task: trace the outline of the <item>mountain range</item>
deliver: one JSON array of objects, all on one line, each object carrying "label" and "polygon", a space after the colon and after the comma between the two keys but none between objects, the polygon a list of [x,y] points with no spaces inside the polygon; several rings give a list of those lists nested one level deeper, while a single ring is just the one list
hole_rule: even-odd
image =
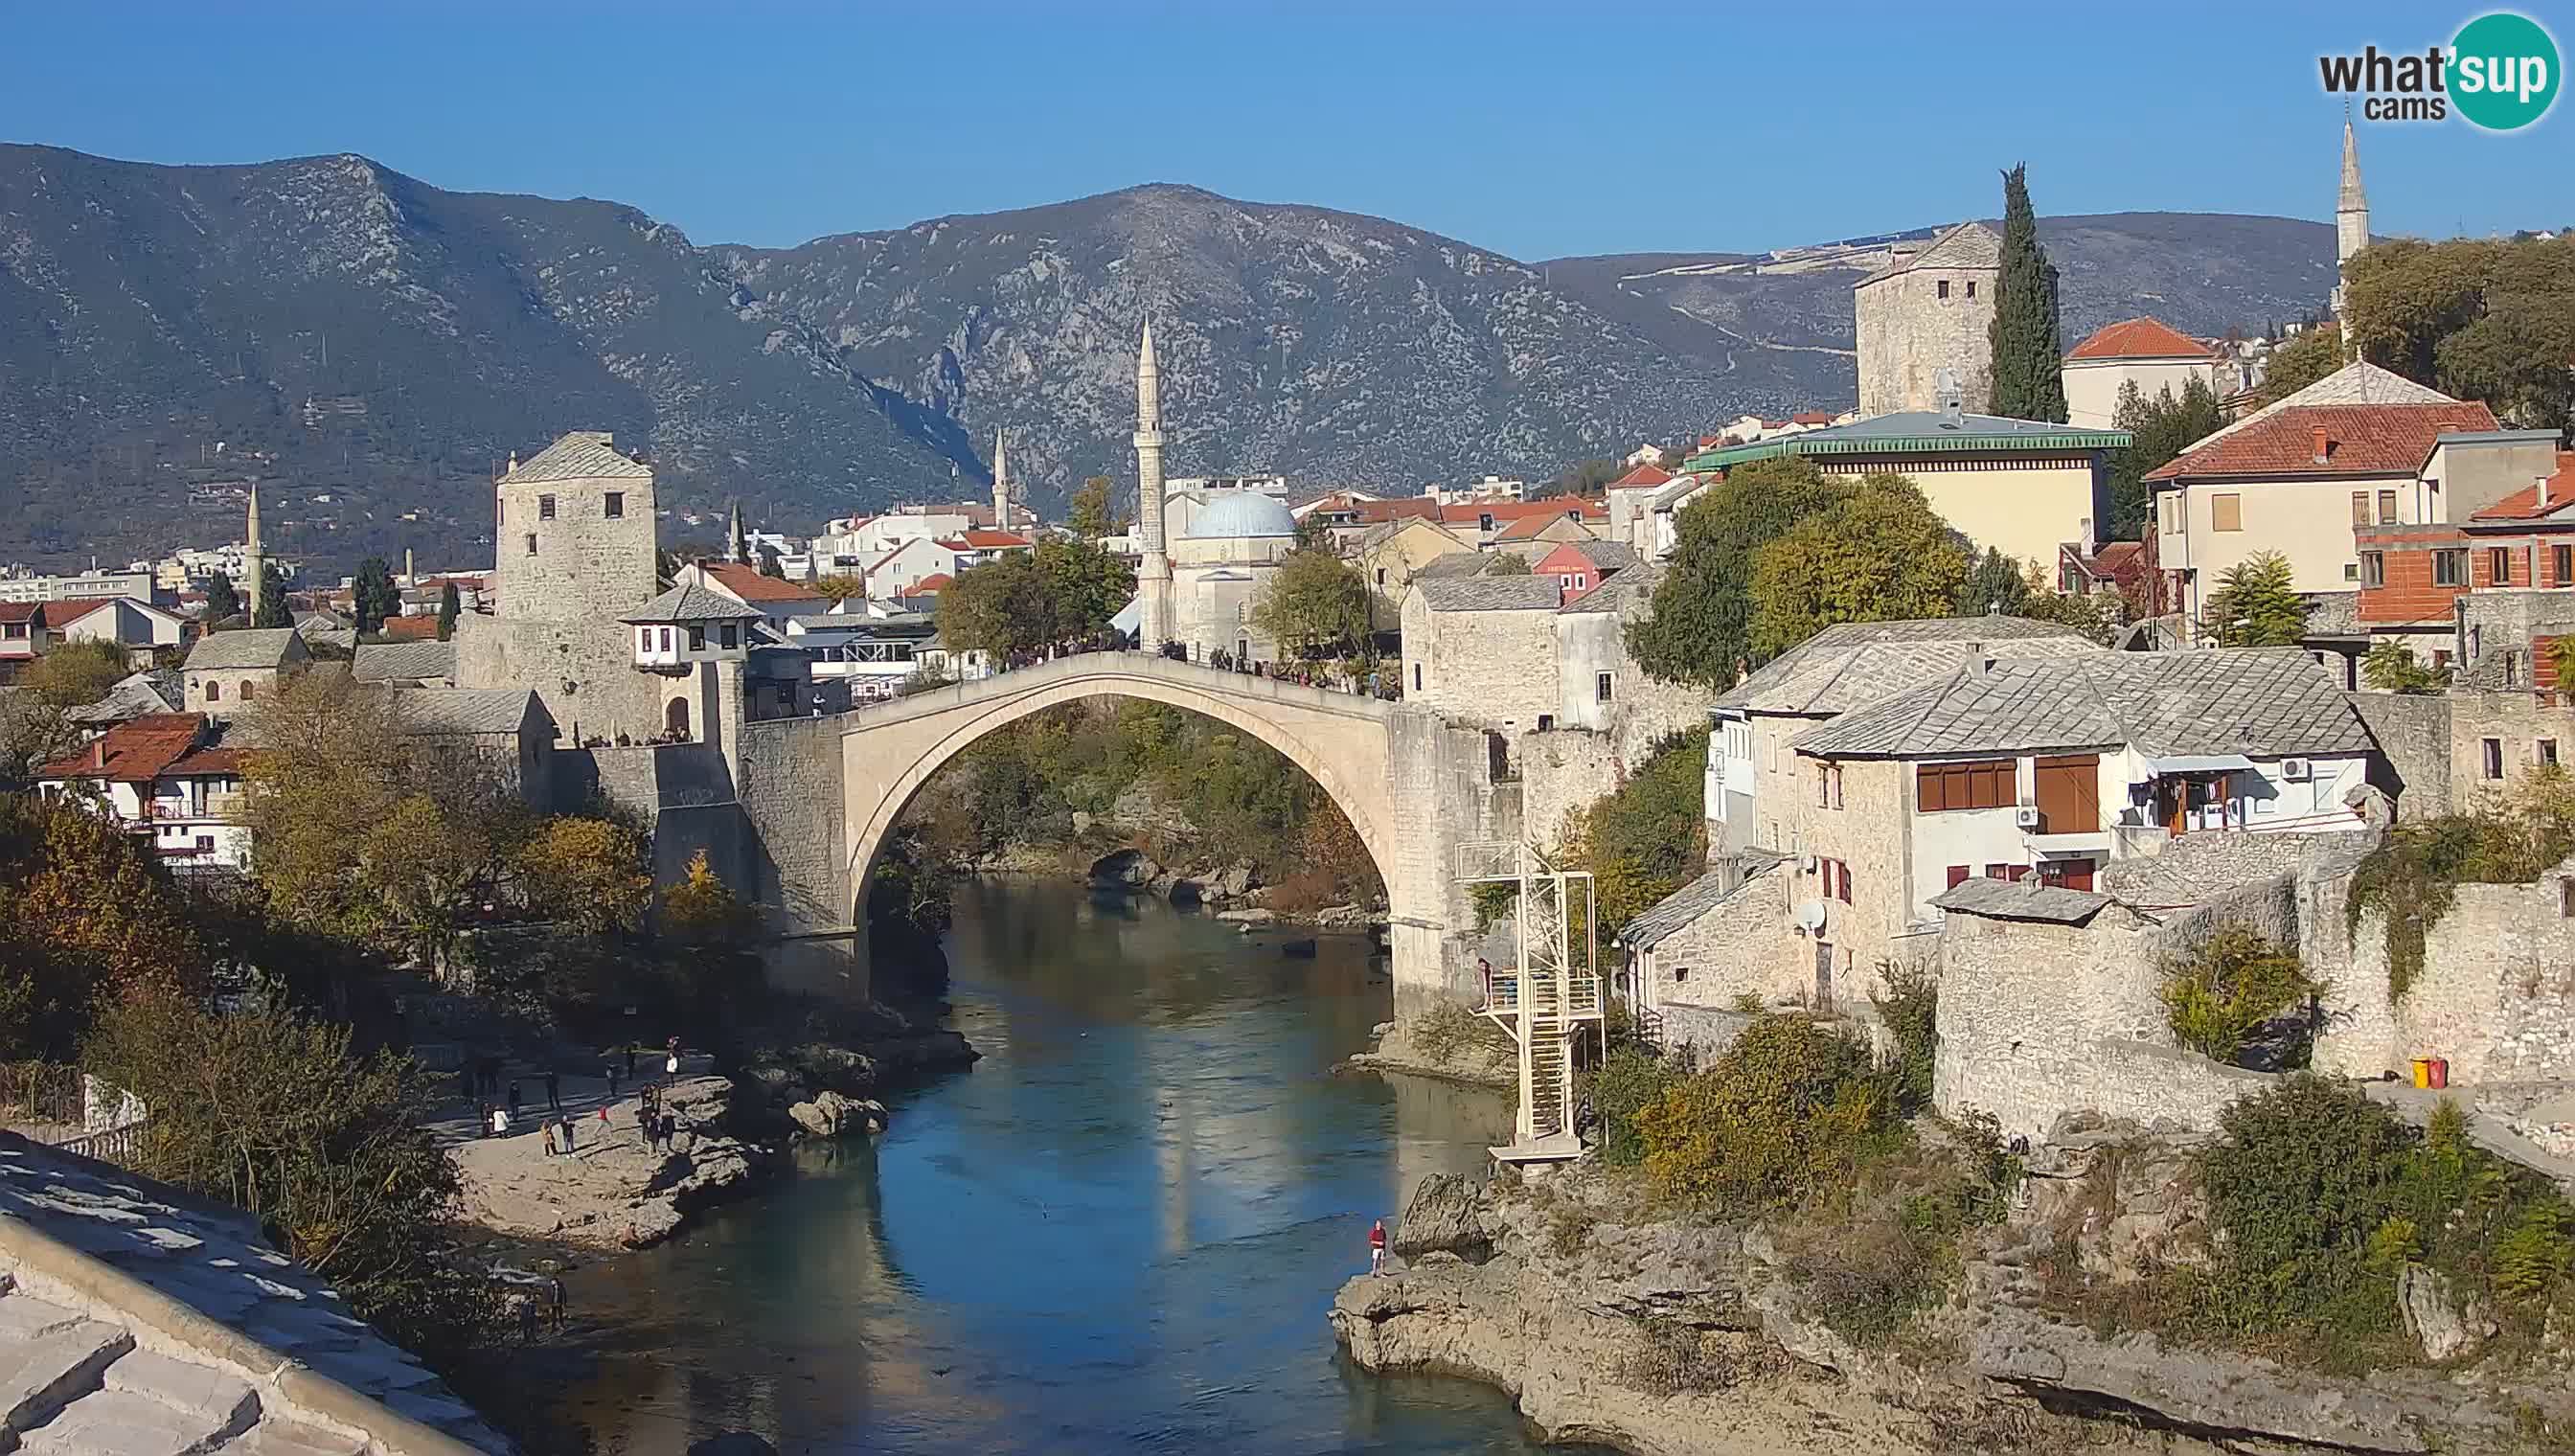
[{"label": "mountain range", "polygon": [[[715,542],[712,514],[739,497],[749,518],[792,530],[901,500],[981,493],[996,429],[1042,506],[1090,474],[1132,480],[1133,350],[1143,320],[1156,323],[1173,475],[1263,473],[1397,492],[1490,473],[1542,478],[1579,459],[1680,439],[1738,414],[1846,407],[1854,396],[1850,288],[1897,234],[1748,255],[1678,253],[1520,261],[1397,223],[1310,206],[1249,203],[1163,183],[1022,211],[945,218],[774,250],[699,243],[620,203],[445,191],[352,154],[222,167],[163,167],[32,146],[0,146],[0,551],[62,567],[236,539],[238,482],[256,474],[277,544],[337,572],[367,553],[420,549],[425,567],[488,562],[491,473],[570,428],[606,429],[657,466],[668,540]],[[2331,288],[2332,228],[2281,218],[2146,213],[2045,219],[2041,236],[2063,277],[2066,340],[2138,312],[2202,334],[2311,314]]]}]

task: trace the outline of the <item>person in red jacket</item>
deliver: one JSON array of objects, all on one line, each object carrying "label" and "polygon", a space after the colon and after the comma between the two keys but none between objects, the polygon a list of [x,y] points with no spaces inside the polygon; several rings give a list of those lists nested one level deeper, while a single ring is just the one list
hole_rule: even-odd
[{"label": "person in red jacket", "polygon": [[1368,1238],[1370,1243],[1371,1274],[1379,1274],[1386,1250],[1386,1233],[1381,1217],[1373,1222]]}]

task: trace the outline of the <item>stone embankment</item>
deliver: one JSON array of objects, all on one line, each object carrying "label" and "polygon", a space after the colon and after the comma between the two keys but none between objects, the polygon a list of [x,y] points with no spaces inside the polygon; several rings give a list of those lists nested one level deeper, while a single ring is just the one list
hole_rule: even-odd
[{"label": "stone embankment", "polygon": [[[1458,1374],[1502,1387],[1549,1440],[1596,1442],[1651,1456],[1755,1456],[2016,1449],[2187,1452],[2300,1450],[2355,1453],[2516,1452],[2572,1415],[2566,1378],[2468,1364],[2338,1379],[2231,1352],[2170,1347],[2141,1332],[2107,1339],[2051,1313],[2039,1289],[2039,1250],[2073,1213],[2090,1216],[2082,1257],[2098,1278],[2152,1259],[2194,1215],[2156,1170],[2179,1157],[2130,1151],[2103,1186],[2081,1149],[2033,1169],[2032,1196],[1986,1253],[1969,1259],[1961,1293],[1883,1351],[1855,1349],[1818,1319],[1760,1231],[1641,1211],[1632,1192],[1575,1165],[1473,1186],[1443,1175],[1425,1179],[1395,1230],[1386,1274],[1353,1278],[1339,1291],[1329,1316],[1336,1335],[1362,1367]],[[2448,1339],[2459,1322],[2454,1311],[2428,1323],[2424,1339]]]}]

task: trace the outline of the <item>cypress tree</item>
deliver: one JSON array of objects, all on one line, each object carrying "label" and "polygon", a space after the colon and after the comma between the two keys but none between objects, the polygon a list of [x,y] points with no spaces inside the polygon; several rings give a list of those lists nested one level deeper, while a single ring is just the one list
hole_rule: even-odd
[{"label": "cypress tree", "polygon": [[456,584],[451,581],[443,586],[437,617],[436,637],[440,641],[452,640],[461,610],[460,595]]},{"label": "cypress tree", "polygon": [[2058,321],[2058,276],[2039,245],[2022,163],[2004,173],[2005,205],[2000,277],[1995,313],[1989,332],[1992,372],[1991,414],[2003,417],[2061,423],[2069,416],[2061,377],[2062,355]]}]

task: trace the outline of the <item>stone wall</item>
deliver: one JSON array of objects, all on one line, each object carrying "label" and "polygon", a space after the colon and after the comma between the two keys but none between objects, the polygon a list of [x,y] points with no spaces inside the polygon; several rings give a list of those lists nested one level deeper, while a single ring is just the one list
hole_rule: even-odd
[{"label": "stone wall", "polygon": [[[633,615],[656,595],[657,522],[654,483],[649,473],[608,478],[505,482],[497,487],[498,523],[495,558],[500,620],[551,623],[602,623],[623,639],[622,618]],[[606,517],[607,496],[613,492],[621,496],[621,516]],[[540,509],[541,498],[553,501],[551,518]],[[532,535],[537,550],[526,549]]]},{"label": "stone wall", "polygon": [[2380,747],[2385,771],[2374,762],[2370,782],[2395,800],[2399,816],[2409,819],[2433,818],[2449,811],[2453,801],[2452,700],[2446,697],[2410,696],[2373,692],[2354,692],[2349,699]]},{"label": "stone wall", "polygon": [[1756,1017],[1727,1009],[1673,1002],[1661,1008],[1661,1043],[1667,1053],[1687,1046],[1702,1066],[1727,1048]]},{"label": "stone wall", "polygon": [[1431,612],[1418,592],[1407,598],[1402,613],[1404,701],[1464,722],[1508,729],[1535,729],[1539,716],[1554,717],[1558,710],[1555,613],[1551,608],[1507,611]]},{"label": "stone wall", "polygon": [[2348,1012],[2335,1018],[2317,1048],[2318,1065],[2359,1077],[2404,1070],[2414,1056],[2445,1057],[2454,1084],[2575,1079],[2575,920],[2566,913],[2575,866],[2573,857],[2529,884],[2462,884],[2453,905],[2426,933],[2424,964],[2401,999],[2391,998],[2384,918],[2375,909],[2362,913],[2353,929],[2351,964],[2336,989]]},{"label": "stone wall", "polygon": [[[2551,751],[2560,764],[2575,764],[2575,709],[2552,706],[2528,690],[2479,692],[2461,690],[2443,700],[2449,710],[2450,794],[2453,806],[2463,811],[2476,809],[2485,797],[2514,790]],[[2488,777],[2485,741],[2496,740],[2501,777]]]},{"label": "stone wall", "polygon": [[1550,849],[1566,841],[1574,817],[1599,798],[1615,791],[1625,777],[1625,767],[1611,734],[1580,729],[1559,729],[1518,734],[1514,749],[1521,776],[1522,831],[1537,845]]},{"label": "stone wall", "polygon": [[757,721],[739,726],[735,791],[757,844],[759,898],[778,912],[782,932],[835,931],[853,928],[858,921],[847,854],[842,785],[843,718]]},{"label": "stone wall", "polygon": [[[1991,390],[1991,352],[1988,338],[1999,270],[1921,268],[1892,275],[1857,288],[1854,293],[1857,350],[1858,412],[1863,418],[1904,411],[1926,411],[1940,408],[1935,389],[1937,371],[1944,367],[1956,369],[1965,409],[1974,413],[1987,409]],[[1965,284],[1972,279],[1978,288],[1975,300],[1965,297]],[[1939,298],[1938,282],[1950,281],[1949,298]]]},{"label": "stone wall", "polygon": [[[1794,859],[1786,870],[1796,878],[1791,893],[1796,903],[1820,903],[1826,916],[1819,939],[1831,947],[1837,994],[1859,997],[1881,961],[1902,963],[1936,954],[1936,942],[1917,932],[1916,879],[1907,827],[1913,793],[1913,765],[1898,760],[1840,760],[1841,790],[1837,805],[1821,801],[1815,776],[1823,763],[1790,754],[1790,767],[1765,780],[1762,791],[1780,790],[1762,809],[1782,821]],[[1838,872],[1828,878],[1821,863],[1808,870],[1809,857],[1832,860],[1846,868],[1851,882],[1848,901],[1842,899]]]},{"label": "stone wall", "polygon": [[1637,955],[1635,969],[1644,1005],[1666,1012],[1677,1006],[1729,1009],[1739,997],[1749,994],[1765,1006],[1792,1003],[1811,988],[1811,971],[1799,965],[1798,953],[1809,942],[1793,935],[1789,920],[1792,867],[1769,861],[1753,866],[1747,878],[1708,911]]},{"label": "stone wall", "polygon": [[459,689],[523,688],[538,693],[567,744],[620,736],[641,740],[660,731],[661,679],[634,669],[630,631],[613,619],[564,623],[506,619],[469,614],[459,620],[454,640],[457,654],[456,683]]}]

